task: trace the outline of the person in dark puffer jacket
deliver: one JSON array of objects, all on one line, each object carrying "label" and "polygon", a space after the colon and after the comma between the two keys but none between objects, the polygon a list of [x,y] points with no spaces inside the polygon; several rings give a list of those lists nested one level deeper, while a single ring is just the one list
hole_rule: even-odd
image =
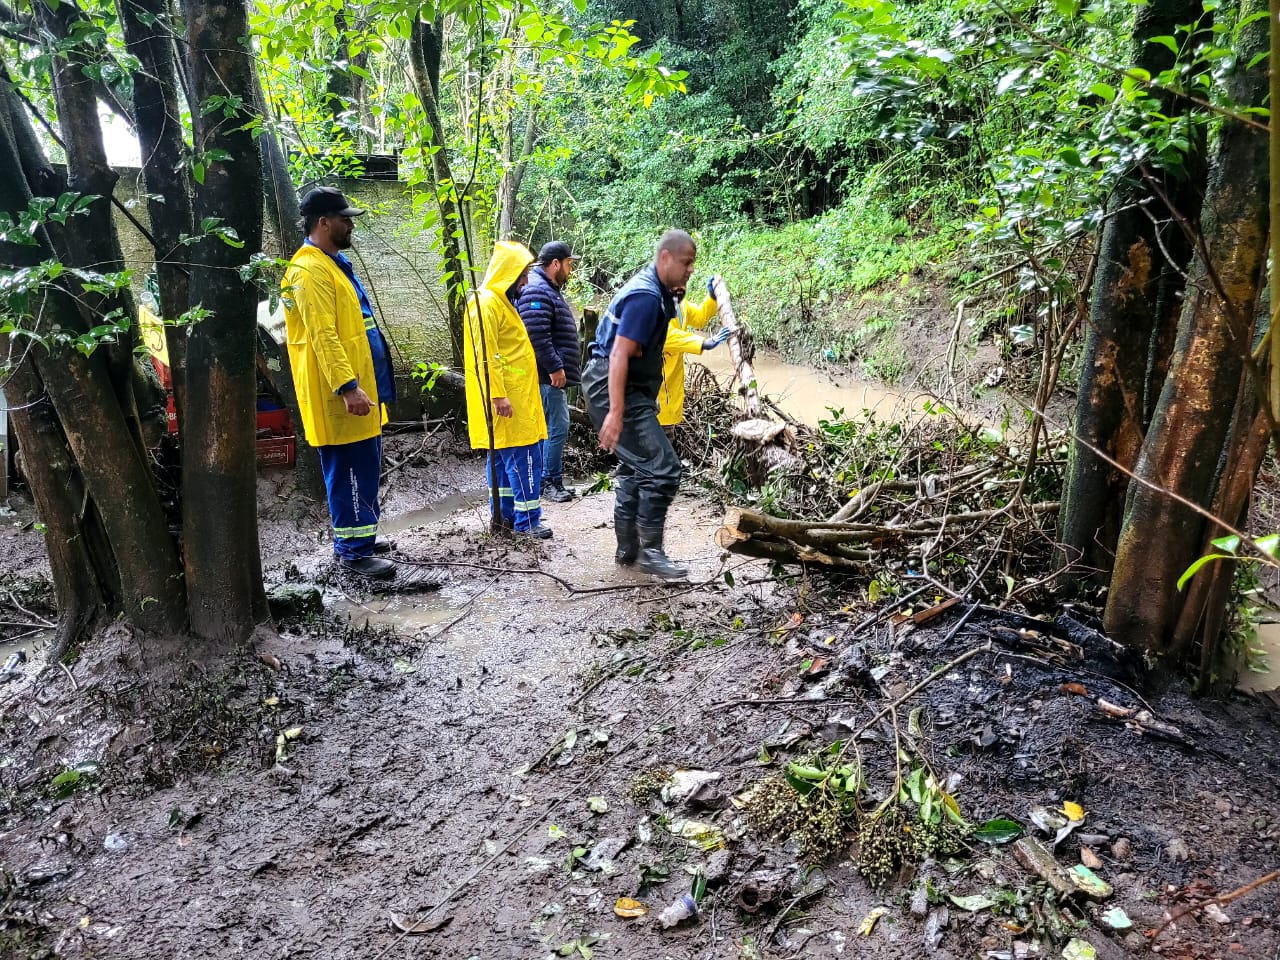
[{"label": "person in dark puffer jacket", "polygon": [[577,258],[567,243],[552,240],[542,247],[528,283],[522,291],[517,306],[535,353],[548,434],[544,444],[544,467],[543,498],[558,503],[573,500],[573,493],[565,488],[563,481],[563,451],[568,432],[569,414],[566,389],[581,384],[580,365],[580,348],[577,323],[561,290],[572,274]]}]

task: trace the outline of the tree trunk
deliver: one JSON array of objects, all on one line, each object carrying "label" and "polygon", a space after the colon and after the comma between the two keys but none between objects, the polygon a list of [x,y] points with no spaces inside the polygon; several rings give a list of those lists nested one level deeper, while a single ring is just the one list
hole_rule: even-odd
[{"label": "tree trunk", "polygon": [[255,136],[245,126],[253,114],[252,61],[246,49],[248,26],[243,0],[227,0],[214,4],[184,0],[193,89],[200,104],[216,96],[235,96],[248,107],[228,118],[222,109],[198,113],[193,136],[197,152],[224,151],[227,159],[209,163],[196,199],[197,220],[213,217],[235,230],[242,244],[236,248],[213,236],[201,240],[192,259],[191,300],[210,313],[189,330],[187,355],[188,414],[183,447],[183,521],[189,617],[194,634],[221,643],[244,641],[265,609],[257,528],[255,480],[256,295],[252,284],[240,279],[239,270],[260,246],[262,227],[262,165]]},{"label": "tree trunk", "polygon": [[[1223,123],[1204,205],[1202,244],[1192,265],[1170,370],[1134,472],[1164,490],[1158,492],[1136,482],[1130,486],[1105,615],[1106,629],[1120,642],[1177,657],[1186,652],[1175,644],[1174,630],[1183,613],[1184,599],[1175,586],[1178,578],[1197,557],[1204,541],[1205,520],[1173,497],[1211,508],[1222,465],[1236,454],[1223,446],[1241,390],[1255,390],[1245,373],[1245,358],[1252,348],[1252,323],[1267,253],[1268,215],[1268,144],[1265,134],[1230,118]],[[1267,82],[1265,63],[1237,71],[1228,81],[1233,103],[1255,107],[1263,102]],[[1241,31],[1236,61],[1244,65],[1267,47],[1266,21],[1254,21]],[[1241,18],[1266,6],[1256,0],[1241,4]]]},{"label": "tree trunk", "polygon": [[[304,241],[298,196],[290,177],[286,157],[272,126],[267,125],[260,136],[260,145],[265,174],[264,189],[267,215],[274,229],[277,245],[273,253],[281,259],[289,259]],[[289,413],[296,434],[294,479],[296,492],[315,501],[323,502],[326,494],[318,451],[305,440],[287,345],[263,344],[264,333],[259,333],[259,344],[280,365],[271,378]],[[268,116],[266,98],[255,70],[252,76],[256,108],[263,119]]]},{"label": "tree trunk", "polygon": [[[60,619],[49,659],[58,660],[69,650],[82,644],[100,615],[112,607],[91,557],[88,538],[84,534],[86,498],[83,481],[35,367],[28,356],[10,367],[4,389],[23,462],[23,471],[42,525]],[[9,338],[10,356],[20,356],[24,350],[36,349],[30,341]]]},{"label": "tree trunk", "polygon": [[[31,310],[33,333],[40,339],[25,355],[43,382],[106,535],[111,557],[93,557],[97,569],[118,567],[120,600],[131,621],[143,628],[168,633],[180,629],[186,617],[175,549],[137,436],[128,423],[109,370],[105,351],[80,352],[62,339],[84,335],[90,330],[81,314],[77,297],[68,289],[46,282],[38,303]],[[32,132],[14,133],[29,122],[7,86],[7,76],[0,76],[4,86],[5,120],[0,141],[0,210],[13,216],[29,208],[32,181],[50,185],[57,180],[42,153],[19,155],[18,150],[35,142]],[[71,246],[64,234],[85,228],[78,224],[63,228],[51,223],[34,232],[34,245],[3,245],[4,262],[27,268],[43,261],[64,259],[55,248]],[[58,587],[63,595],[81,587],[78,575]],[[59,233],[62,244],[55,244],[50,233]]]},{"label": "tree trunk", "polygon": [[[171,322],[183,315],[190,305],[189,290],[190,273],[182,237],[193,232],[191,181],[184,155],[183,131],[180,119],[178,74],[167,24],[165,0],[118,0],[117,6],[128,52],[137,57],[142,68],[133,74],[135,112],[146,187],[151,230],[157,244],[155,256],[159,295],[158,311],[161,318]],[[185,419],[186,328],[167,324],[165,334],[175,404],[179,425]]]},{"label": "tree trunk", "polygon": [[371,116],[364,73],[368,65],[368,51],[367,47],[354,57],[350,54],[350,36],[351,25],[345,10],[340,7],[334,16],[334,25],[337,31],[337,43],[327,81],[327,107],[331,114],[335,128],[341,129],[343,138],[349,137],[349,131],[342,128],[343,120],[341,115],[348,111],[354,112],[356,124],[359,128],[359,135],[351,140],[363,147],[367,147],[369,138],[365,122]]},{"label": "tree trunk", "polygon": [[463,215],[448,157],[447,141],[441,115],[439,96],[439,78],[443,39],[442,18],[438,17],[431,23],[420,20],[414,22],[409,45],[412,73],[431,136],[429,148],[440,219],[438,234],[441,242],[448,307],[448,321],[453,365],[461,370],[463,364],[463,326],[465,311],[465,274],[458,232],[463,226]]},{"label": "tree trunk", "polygon": [[[1150,189],[1134,179],[1119,190],[1101,237],[1097,276],[1094,284],[1075,419],[1075,433],[1065,485],[1059,534],[1063,562],[1085,568],[1084,579],[1095,587],[1102,586],[1110,569],[1120,529],[1127,476],[1096,455],[1091,448],[1096,448],[1129,470],[1136,464],[1151,409],[1165,378],[1170,343],[1180,305],[1179,291],[1189,252],[1179,230],[1164,230],[1173,236],[1161,237],[1146,208],[1161,210]],[[1194,22],[1200,7],[1198,0],[1156,0],[1138,10],[1134,33],[1134,63],[1155,76],[1173,64],[1173,53],[1150,37],[1175,34],[1178,23]],[[1070,591],[1079,583],[1074,576],[1061,585]],[[1165,104],[1170,113],[1180,109],[1177,101]]]},{"label": "tree trunk", "polygon": [[[123,270],[123,256],[112,216],[111,198],[118,176],[108,163],[98,113],[97,89],[92,77],[92,65],[82,58],[82,47],[66,43],[87,20],[73,4],[39,4],[35,9],[42,29],[60,41],[52,58],[52,78],[67,162],[69,191],[87,196],[96,196],[75,229],[55,229],[51,224],[48,232],[61,261],[103,273]],[[80,312],[90,329],[114,314],[125,322],[125,328],[101,344],[114,391],[140,456],[146,454],[132,374],[138,337],[136,321],[137,310],[131,293],[127,287],[110,294],[92,294],[80,289],[77,301]]]}]

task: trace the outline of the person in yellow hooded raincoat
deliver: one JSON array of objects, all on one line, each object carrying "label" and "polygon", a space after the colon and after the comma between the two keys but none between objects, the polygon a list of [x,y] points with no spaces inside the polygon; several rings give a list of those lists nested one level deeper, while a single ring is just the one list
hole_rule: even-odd
[{"label": "person in yellow hooded raincoat", "polygon": [[464,326],[464,354],[468,426],[472,449],[489,450],[488,467],[491,498],[496,488],[503,524],[518,535],[547,540],[553,532],[541,522],[542,444],[547,435],[535,354],[515,304],[534,258],[530,250],[516,241],[497,241],[479,291],[469,298]]},{"label": "person in yellow hooded raincoat", "polygon": [[376,537],[380,513],[378,496],[381,467],[381,427],[386,418],[384,405],[395,400],[395,383],[387,344],[376,322],[369,296],[343,251],[352,247],[353,219],[366,211],[353,207],[336,187],[318,187],[308,192],[299,203],[306,239],[291,260],[282,282],[289,355],[305,440],[319,452],[333,528],[334,552],[340,564],[358,574],[381,579],[395,575],[395,563],[373,554],[390,552],[391,542]]},{"label": "person in yellow hooded raincoat", "polygon": [[722,344],[728,338],[728,331],[723,329],[710,339],[695,331],[703,330],[717,313],[717,303],[715,297],[715,283],[717,278],[713,276],[707,283],[708,297],[696,307],[687,302],[684,290],[676,290],[676,316],[670,319],[663,354],[663,380],[658,399],[658,422],[670,434],[670,429],[683,421],[685,398],[685,369],[684,358],[686,354],[699,355]]}]

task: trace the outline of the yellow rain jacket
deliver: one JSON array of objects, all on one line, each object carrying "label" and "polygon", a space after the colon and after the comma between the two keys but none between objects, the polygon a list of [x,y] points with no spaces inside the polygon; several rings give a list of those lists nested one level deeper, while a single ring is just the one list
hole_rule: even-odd
[{"label": "yellow rain jacket", "polygon": [[[490,449],[485,409],[493,416],[493,449],[531,445],[546,438],[547,432],[535,355],[523,323],[507,292],[533,260],[533,254],[521,243],[498,240],[477,296],[469,298],[464,329],[464,353],[468,426],[471,445],[474,449]],[[510,401],[514,415],[509,418],[493,415],[491,401],[503,398]]]},{"label": "yellow rain jacket", "polygon": [[[306,243],[293,256],[282,282],[289,356],[305,438],[312,446],[341,445],[360,441],[378,435],[387,415],[379,400],[373,361],[359,300],[352,283],[326,252]],[[374,405],[374,411],[362,417],[348,413],[337,388],[355,379]]]},{"label": "yellow rain jacket", "polygon": [[684,418],[685,387],[684,354],[701,355],[705,336],[690,329],[702,330],[717,312],[717,302],[709,296],[698,307],[692,307],[686,299],[677,304],[677,316],[670,320],[663,355],[663,381],[658,399],[659,403],[658,420],[661,425],[668,426],[680,423]]}]

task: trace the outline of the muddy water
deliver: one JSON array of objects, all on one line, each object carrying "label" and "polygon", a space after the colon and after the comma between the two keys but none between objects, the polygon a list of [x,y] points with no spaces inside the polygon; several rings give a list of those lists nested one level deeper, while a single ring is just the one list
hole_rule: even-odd
[{"label": "muddy water", "polygon": [[[851,417],[863,410],[870,410],[884,418],[905,418],[910,412],[920,409],[926,395],[897,390],[862,380],[847,374],[833,376],[810,367],[785,362],[775,354],[759,350],[752,362],[758,390],[768,395],[785,413],[816,428],[819,419],[831,419],[830,408],[843,409],[845,417]],[[689,360],[709,368],[724,383],[734,377],[732,360],[727,349],[718,349]]]},{"label": "muddy water", "polygon": [[419,526],[424,526],[451,515],[463,509],[473,509],[484,505],[487,500],[486,491],[482,489],[467,491],[459,491],[434,502],[428,506],[392,517],[384,517],[379,526],[379,533],[388,536],[394,536]]},{"label": "muddy water", "polygon": [[1261,649],[1263,656],[1254,669],[1242,671],[1236,686],[1242,690],[1255,693],[1280,689],[1280,622],[1261,623],[1257,630],[1257,647]]}]

